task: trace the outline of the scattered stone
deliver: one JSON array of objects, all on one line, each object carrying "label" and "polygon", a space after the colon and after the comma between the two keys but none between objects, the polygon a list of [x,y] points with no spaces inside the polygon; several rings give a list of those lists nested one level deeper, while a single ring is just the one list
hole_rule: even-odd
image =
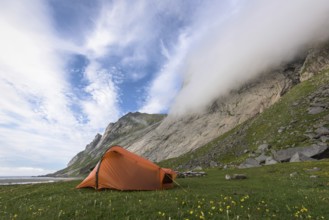
[{"label": "scattered stone", "polygon": [[223,168],[224,169],[228,169],[228,165],[224,165]]},{"label": "scattered stone", "polygon": [[294,177],[298,175],[298,173],[296,172],[291,173],[289,175],[290,177]]},{"label": "scattered stone", "polygon": [[216,167],[219,165],[214,161],[210,161],[209,165],[210,165],[211,168]]},{"label": "scattered stone", "polygon": [[301,82],[305,81],[309,79],[314,76],[314,73],[305,71],[305,72],[301,74],[300,79]]},{"label": "scattered stone", "polygon": [[245,162],[241,164],[240,164],[238,168],[242,169],[245,168],[257,167],[260,166],[259,162],[253,158],[247,158]]},{"label": "scattered stone", "polygon": [[226,180],[238,180],[247,179],[247,176],[244,174],[233,174],[232,176],[228,174],[226,174],[225,177]]},{"label": "scattered stone", "polygon": [[312,146],[303,148],[301,154],[302,152],[305,156],[312,157],[319,155],[326,151],[328,148],[328,146],[325,146],[313,144]]},{"label": "scattered stone", "polygon": [[263,152],[262,154],[255,158],[255,160],[257,160],[259,164],[264,164],[267,158],[267,157]]},{"label": "scattered stone", "polygon": [[308,110],[308,114],[309,114],[313,115],[318,114],[324,111],[325,109],[321,107],[310,107]]},{"label": "scattered stone", "polygon": [[329,139],[329,137],[323,136],[321,136],[320,139],[323,143],[326,143]]},{"label": "scattered stone", "polygon": [[316,135],[313,133],[307,133],[303,135],[307,137],[310,139],[315,139],[317,135]]},{"label": "scattered stone", "polygon": [[329,135],[329,129],[325,127],[321,127],[315,130],[315,131],[318,135],[322,136]]},{"label": "scattered stone", "polygon": [[312,161],[317,161],[314,159],[306,156],[302,153],[297,152],[297,153],[294,154],[291,158],[289,162],[297,162]]},{"label": "scattered stone", "polygon": [[226,180],[231,180],[231,176],[228,174],[226,174],[225,177]]},{"label": "scattered stone", "polygon": [[259,148],[255,151],[258,153],[262,153],[268,151],[270,149],[270,145],[265,143],[266,144],[261,144],[261,145],[257,147]]},{"label": "scattered stone", "polygon": [[247,149],[246,148],[243,152],[244,154],[249,153],[249,150]]},{"label": "scattered stone", "polygon": [[311,106],[314,107],[319,107],[326,108],[327,104],[323,103],[311,103]]},{"label": "scattered stone", "polygon": [[204,169],[200,166],[195,167],[193,170],[195,171],[199,171]]},{"label": "scattered stone", "polygon": [[269,157],[267,157],[265,161],[265,165],[271,165],[276,164],[279,162],[272,158],[274,157],[271,156]]},{"label": "scattered stone", "polygon": [[318,178],[320,176],[315,175],[311,175],[310,178]]},{"label": "scattered stone", "polygon": [[328,146],[324,146],[313,144],[312,146],[308,147],[300,147],[290,148],[282,150],[277,151],[274,158],[278,161],[283,162],[288,162],[294,154],[299,153],[301,153],[308,157],[315,157],[319,156],[323,153],[328,149]]},{"label": "scattered stone", "polygon": [[177,178],[181,178],[192,177],[201,177],[207,175],[206,172],[200,172],[188,171],[186,172],[177,172]]},{"label": "scattered stone", "polygon": [[282,133],[285,129],[285,127],[280,127],[278,131],[278,133]]},{"label": "scattered stone", "polygon": [[244,174],[233,174],[232,179],[247,179],[247,176]]}]

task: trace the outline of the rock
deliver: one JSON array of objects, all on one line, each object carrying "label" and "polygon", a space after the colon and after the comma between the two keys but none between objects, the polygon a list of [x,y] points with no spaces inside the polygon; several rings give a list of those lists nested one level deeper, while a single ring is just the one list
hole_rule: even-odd
[{"label": "rock", "polygon": [[241,164],[240,164],[238,168],[242,169],[245,168],[257,167],[260,166],[259,162],[253,158],[247,158],[245,162]]},{"label": "rock", "polygon": [[282,150],[277,151],[275,155],[275,159],[278,161],[283,162],[288,162],[293,155],[297,153],[301,153],[310,158],[313,157],[320,157],[321,155],[322,154],[326,152],[328,148],[328,146],[324,146],[316,145],[315,144],[309,147],[302,147],[290,148]]},{"label": "rock", "polygon": [[249,150],[247,149],[246,148],[243,152],[244,154],[249,153]]},{"label": "rock", "polygon": [[247,179],[247,176],[244,174],[233,174],[232,176],[228,174],[226,174],[225,177],[226,180],[238,180]]},{"label": "rock", "polygon": [[209,165],[210,165],[211,168],[216,167],[219,165],[214,161],[210,161]]},{"label": "rock", "polygon": [[270,145],[265,143],[266,144],[262,144],[259,146],[258,147],[256,151],[258,153],[262,153],[268,151],[270,147]]},{"label": "rock", "polygon": [[204,169],[200,166],[197,166],[192,170],[197,171],[203,170]]},{"label": "rock", "polygon": [[309,79],[314,76],[314,73],[305,71],[302,75],[301,73],[300,80],[301,82],[305,81]]},{"label": "rock", "polygon": [[274,154],[274,159],[281,162],[288,162],[293,155],[298,152],[301,152],[302,150],[302,148],[301,147],[297,147],[295,148],[290,148],[282,150],[277,151],[275,155]]},{"label": "rock", "polygon": [[314,139],[318,136],[313,133],[307,133],[303,135],[307,137],[310,139]]},{"label": "rock", "polygon": [[247,179],[247,176],[244,174],[233,174],[232,179]]},{"label": "rock", "polygon": [[315,175],[311,175],[310,178],[318,178],[320,176]]},{"label": "rock", "polygon": [[311,107],[319,107],[326,108],[327,104],[325,103],[311,103]]},{"label": "rock", "polygon": [[318,114],[324,111],[325,109],[321,107],[310,107],[308,110],[308,114],[309,114],[313,115]]},{"label": "rock", "polygon": [[201,177],[207,175],[205,172],[200,172],[189,171],[185,172],[176,172],[178,173],[177,177],[179,178],[194,177]]},{"label": "rock", "polygon": [[265,161],[265,165],[271,165],[276,164],[279,162],[272,158],[274,157],[271,156],[269,157],[267,157]]},{"label": "rock", "polygon": [[329,137],[323,136],[322,137],[321,135],[320,140],[325,143],[329,140]]},{"label": "rock", "polygon": [[316,145],[315,144],[310,147],[307,147],[303,148],[302,152],[305,156],[309,157],[313,157],[321,154],[327,150],[328,148],[328,146],[324,146]]},{"label": "rock", "polygon": [[267,156],[266,155],[262,153],[262,154],[255,158],[256,162],[257,160],[259,164],[264,164],[267,158]]},{"label": "rock", "polygon": [[282,133],[285,129],[285,127],[280,127],[278,131],[278,133]]},{"label": "rock", "polygon": [[315,159],[305,156],[303,153],[301,153],[298,152],[294,154],[291,158],[289,162],[298,162],[311,161],[315,161]]},{"label": "rock", "polygon": [[298,173],[296,172],[291,173],[289,175],[290,177],[294,177],[298,175]]},{"label": "rock", "polygon": [[329,129],[325,127],[321,127],[315,130],[315,131],[318,135],[322,136],[329,135]]}]

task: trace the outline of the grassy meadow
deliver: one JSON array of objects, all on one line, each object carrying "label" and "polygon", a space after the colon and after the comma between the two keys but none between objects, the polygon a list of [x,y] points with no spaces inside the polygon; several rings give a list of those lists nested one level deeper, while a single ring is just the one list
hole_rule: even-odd
[{"label": "grassy meadow", "polygon": [[[95,191],[94,189],[74,189],[79,181],[26,185],[0,186],[0,219],[144,219],[253,219],[329,219],[329,160],[325,161],[283,164],[240,170],[236,169],[226,170],[212,169],[207,171],[208,176],[182,179],[177,179],[178,184],[174,189],[162,191],[138,191],[124,192],[112,190]],[[225,180],[225,174],[247,174],[248,180]],[[320,171],[308,171],[317,166]],[[298,172],[295,176],[290,177],[290,173]],[[313,175],[318,178],[309,178]]]}]

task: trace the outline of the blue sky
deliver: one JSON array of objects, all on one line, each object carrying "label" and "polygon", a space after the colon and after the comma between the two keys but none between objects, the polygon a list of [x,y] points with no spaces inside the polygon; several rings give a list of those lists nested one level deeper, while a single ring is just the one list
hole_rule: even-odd
[{"label": "blue sky", "polygon": [[[97,133],[102,133],[108,124],[129,112],[165,113],[178,114],[202,110],[218,96],[225,94],[238,85],[270,67],[292,59],[298,51],[315,38],[314,32],[318,41],[327,39],[327,28],[323,28],[328,18],[328,2],[319,0],[316,5],[307,0],[286,2],[282,1],[270,1],[266,3],[259,1],[230,0],[224,1],[180,0],[153,1],[145,0],[119,0],[115,1],[103,0],[47,0],[25,1],[13,0],[0,2],[0,91],[2,95],[0,102],[0,175],[36,175],[49,173],[65,167],[69,160],[89,143]],[[312,9],[317,16],[304,16]]]},{"label": "blue sky", "polygon": [[[102,133],[107,125],[128,112],[141,111],[151,113],[167,113],[175,95],[181,86],[181,76],[177,67],[170,62],[177,53],[183,53],[179,49],[180,39],[190,34],[188,29],[195,23],[195,18],[207,5],[201,1],[121,1],[57,0],[24,2],[15,1],[0,1],[0,31],[4,34],[1,38],[0,73],[0,90],[3,95],[0,104],[0,175],[37,175],[55,171],[65,167],[68,161],[88,144],[98,132]],[[160,86],[153,83],[160,79]],[[166,80],[161,82],[161,77]]]}]

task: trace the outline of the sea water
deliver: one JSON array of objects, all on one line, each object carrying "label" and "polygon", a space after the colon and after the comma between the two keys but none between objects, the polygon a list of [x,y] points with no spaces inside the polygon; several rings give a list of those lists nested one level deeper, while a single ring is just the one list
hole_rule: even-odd
[{"label": "sea water", "polygon": [[69,178],[63,178],[45,177],[26,176],[0,176],[0,185],[9,185],[24,184],[28,184],[45,183],[49,183],[59,181],[63,181],[71,179]]}]

